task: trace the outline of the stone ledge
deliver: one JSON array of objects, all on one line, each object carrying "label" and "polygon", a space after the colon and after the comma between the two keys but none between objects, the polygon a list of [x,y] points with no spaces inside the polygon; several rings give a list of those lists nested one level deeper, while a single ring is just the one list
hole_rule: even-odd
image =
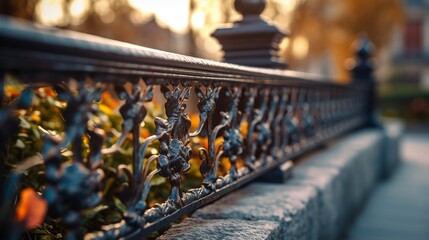
[{"label": "stone ledge", "polygon": [[383,125],[386,139],[385,144],[385,155],[383,159],[382,166],[382,171],[381,173],[383,178],[387,178],[391,176],[399,165],[401,161],[400,152],[400,147],[404,131],[404,125],[400,120],[395,120],[389,119],[391,120],[384,120],[385,124]]},{"label": "stone ledge", "polygon": [[279,223],[272,221],[266,221],[262,220],[258,221],[250,221],[234,219],[219,220],[217,219],[212,220],[189,218],[179,224],[175,225],[171,228],[163,235],[157,239],[164,240],[169,239],[186,240],[190,239],[201,240],[217,239],[222,240],[246,240],[257,239],[275,240],[280,238],[279,232]]},{"label": "stone ledge", "polygon": [[257,220],[268,220],[280,223],[280,232],[281,236],[289,236],[293,239],[304,235],[306,239],[312,238],[317,232],[318,227],[317,222],[313,221],[312,215],[316,214],[317,210],[317,205],[315,200],[316,192],[313,186],[300,186],[277,184],[269,184],[255,183],[220,200],[214,204],[209,205],[195,212],[192,217],[208,219],[234,219]]},{"label": "stone ledge", "polygon": [[[167,231],[167,238],[160,239],[174,239],[178,236],[192,232],[197,233],[203,230],[207,231],[206,226],[200,225],[191,226],[190,221],[229,221],[233,220],[254,221],[254,226],[257,226],[259,221],[276,222],[279,226],[277,235],[278,239],[339,239],[350,224],[354,217],[359,211],[374,186],[380,178],[380,174],[384,171],[387,152],[391,151],[389,157],[394,157],[396,152],[389,149],[389,142],[396,141],[401,134],[391,134],[387,138],[384,129],[365,129],[350,134],[342,138],[336,143],[301,160],[299,164],[293,169],[293,177],[285,183],[280,184],[264,183],[254,183],[223,198],[212,204],[198,210],[193,214],[192,219],[188,219]],[[238,231],[243,228],[240,224],[232,228],[225,229],[211,236],[214,239],[223,239],[224,231]],[[242,232],[248,238],[254,236],[253,232]],[[199,235],[185,235],[191,240]],[[400,128],[397,133],[403,132]]]}]

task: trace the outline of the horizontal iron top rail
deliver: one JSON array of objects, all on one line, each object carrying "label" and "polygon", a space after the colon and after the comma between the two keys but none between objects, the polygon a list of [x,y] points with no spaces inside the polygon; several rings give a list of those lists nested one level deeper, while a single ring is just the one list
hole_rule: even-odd
[{"label": "horizontal iron top rail", "polygon": [[307,87],[328,86],[344,87],[344,85],[329,82],[323,77],[317,75],[287,70],[277,70],[243,66],[202,59],[153,49],[82,33],[43,26],[20,20],[0,16],[0,61],[2,70],[27,71],[35,71],[91,73],[114,75],[134,75],[170,79],[203,80],[216,80],[230,82],[255,83],[265,85],[285,85],[289,86],[305,84]]}]

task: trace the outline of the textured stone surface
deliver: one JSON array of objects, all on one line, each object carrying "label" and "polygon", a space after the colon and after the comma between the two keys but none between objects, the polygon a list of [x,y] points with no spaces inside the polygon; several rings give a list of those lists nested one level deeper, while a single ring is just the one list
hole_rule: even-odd
[{"label": "textured stone surface", "polygon": [[382,165],[382,177],[386,178],[392,175],[392,174],[400,163],[401,162],[400,155],[400,147],[404,131],[404,127],[403,123],[399,121],[392,120],[388,121],[384,124],[385,135],[386,139],[385,144],[385,155],[383,159]]},{"label": "textured stone surface", "polygon": [[195,212],[192,217],[208,219],[234,219],[257,220],[267,220],[281,222],[281,235],[286,236],[290,239],[317,239],[318,227],[318,221],[316,221],[317,211],[316,192],[314,187],[308,186],[299,186],[279,184],[264,184],[256,183],[225,197],[213,204],[207,206]]},{"label": "textured stone surface", "polygon": [[[294,168],[292,178],[285,183],[280,184],[260,183],[255,183],[222,198],[216,202],[196,211],[192,217],[196,219],[210,221],[218,220],[223,221],[240,220],[257,222],[262,221],[277,222],[279,226],[277,236],[281,239],[340,239],[356,214],[362,207],[386,166],[383,162],[386,154],[386,135],[382,129],[367,129],[349,134],[324,149],[318,151],[300,160],[299,164]],[[182,235],[180,230],[187,231],[182,223],[175,227],[176,231],[170,237]],[[390,134],[391,141],[395,141],[403,130],[399,128],[397,134]],[[244,233],[252,237],[252,233]],[[188,238],[193,238],[190,234]]]},{"label": "textured stone surface", "polygon": [[334,239],[339,238],[343,230],[347,228],[352,219],[354,214],[361,206],[377,179],[378,168],[382,151],[382,144],[383,140],[381,131],[374,130],[360,131],[342,139],[342,141],[308,158],[294,169],[294,178],[286,184],[300,184],[304,186],[312,186],[316,188],[317,192],[317,201],[319,213],[317,217],[320,226],[318,234],[319,239]]},{"label": "textured stone surface", "polygon": [[174,226],[158,239],[164,240],[169,239],[181,239],[186,240],[190,239],[197,240],[217,240],[215,239],[224,240],[247,240],[256,239],[254,240],[264,239],[275,240],[280,238],[279,223],[271,221],[250,221],[233,219],[219,220],[213,220],[189,218],[179,224]]}]

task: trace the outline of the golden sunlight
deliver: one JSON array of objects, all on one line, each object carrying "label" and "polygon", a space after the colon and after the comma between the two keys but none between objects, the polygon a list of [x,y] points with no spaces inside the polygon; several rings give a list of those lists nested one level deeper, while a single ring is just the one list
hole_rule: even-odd
[{"label": "golden sunlight", "polygon": [[[137,10],[139,14],[130,12],[130,18],[135,22],[143,22],[138,20],[146,19],[153,14],[158,24],[171,30],[177,33],[185,33],[189,30],[190,0],[128,0],[129,5]],[[91,0],[72,0],[69,2],[68,9],[64,9],[65,0],[40,0],[37,4],[36,11],[36,15],[39,22],[46,25],[53,26],[67,24],[67,23],[78,24],[85,20],[85,15],[90,8]],[[104,22],[113,22],[115,14],[109,8],[113,1],[101,0],[94,2],[94,8]],[[69,19],[67,13],[69,13],[70,18]],[[65,14],[64,10],[68,11]]]},{"label": "golden sunlight", "polygon": [[177,33],[185,33],[188,31],[189,19],[189,0],[128,0],[131,6],[145,14],[153,14],[158,22],[161,26],[167,27],[171,30]]},{"label": "golden sunlight", "polygon": [[69,8],[70,14],[74,17],[82,17],[82,16],[89,8],[89,2],[85,0],[74,0],[70,3]]},{"label": "golden sunlight", "polygon": [[309,49],[309,43],[308,39],[303,36],[298,36],[294,38],[292,44],[292,52],[293,56],[297,59],[303,59],[307,56]]},{"label": "golden sunlight", "polygon": [[59,24],[63,21],[64,15],[63,9],[62,6],[62,0],[42,0],[37,4],[36,11],[36,15],[39,21],[44,24],[50,26],[58,25]]},{"label": "golden sunlight", "polygon": [[84,19],[83,17],[90,7],[90,2],[86,0],[74,0],[70,2],[69,9],[70,15],[72,16],[72,20],[71,18],[72,23],[76,25],[81,23]]}]

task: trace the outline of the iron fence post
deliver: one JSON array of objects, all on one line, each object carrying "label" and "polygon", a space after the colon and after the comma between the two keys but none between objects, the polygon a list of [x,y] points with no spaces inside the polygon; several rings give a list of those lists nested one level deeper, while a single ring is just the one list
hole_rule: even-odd
[{"label": "iron fence post", "polygon": [[287,35],[284,31],[279,30],[276,26],[269,24],[259,16],[265,8],[266,0],[235,0],[234,5],[236,10],[243,15],[242,20],[236,21],[231,27],[219,28],[212,34],[220,43],[224,52],[224,61],[230,63],[248,66],[283,69],[286,68],[286,64],[281,62],[278,53],[280,40]]},{"label": "iron fence post", "polygon": [[374,127],[379,126],[379,122],[376,111],[377,111],[377,96],[376,90],[377,86],[376,81],[374,75],[374,71],[375,67],[372,59],[373,53],[373,45],[365,34],[361,34],[352,47],[354,48],[355,54],[355,66],[351,69],[352,81],[353,84],[365,84],[368,98],[366,104],[366,111],[367,121],[366,125],[369,127]]}]

